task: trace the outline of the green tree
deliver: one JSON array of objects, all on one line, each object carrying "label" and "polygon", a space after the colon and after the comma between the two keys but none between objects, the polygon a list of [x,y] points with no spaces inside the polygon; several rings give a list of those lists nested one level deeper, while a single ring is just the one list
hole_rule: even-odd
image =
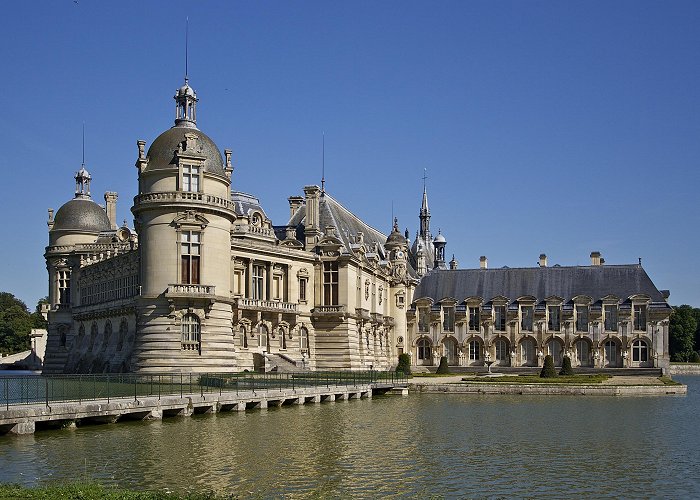
[{"label": "green tree", "polygon": [[450,372],[446,356],[442,356],[437,370],[436,369],[436,374],[449,374]]},{"label": "green tree", "polygon": [[0,292],[0,351],[4,354],[10,354],[19,352],[30,349],[30,344],[29,333],[34,326],[34,322],[39,320],[33,318],[24,302],[16,298],[13,294],[6,292]]},{"label": "green tree", "polygon": [[669,334],[670,353],[672,361],[688,361],[694,349],[695,340],[698,324],[692,307],[688,305],[683,305],[675,307],[670,317]]},{"label": "green tree", "polygon": [[557,373],[555,369],[553,357],[550,355],[545,356],[543,368],[541,369],[540,376],[542,378],[552,378],[557,377]]},{"label": "green tree", "polygon": [[559,373],[559,375],[566,376],[570,376],[574,375],[574,372],[572,367],[570,358],[568,356],[564,356],[563,358],[562,367]]},{"label": "green tree", "polygon": [[396,373],[402,373],[407,376],[411,375],[411,364],[410,355],[406,353],[401,353],[398,358],[398,364],[396,368]]}]

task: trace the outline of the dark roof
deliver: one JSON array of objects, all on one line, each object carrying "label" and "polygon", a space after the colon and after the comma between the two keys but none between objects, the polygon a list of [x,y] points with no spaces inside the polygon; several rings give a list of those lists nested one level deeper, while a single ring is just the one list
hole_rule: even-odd
[{"label": "dark roof", "polygon": [[636,265],[618,265],[485,269],[433,270],[423,278],[414,293],[414,300],[427,297],[437,301],[449,297],[455,298],[459,303],[468,297],[480,297],[486,302],[497,296],[503,296],[512,301],[524,296],[534,296],[539,302],[553,296],[562,297],[566,302],[579,295],[590,296],[594,302],[608,295],[616,295],[622,302],[636,294],[645,294],[651,297],[652,302],[665,303],[662,293],[658,290],[642,267]]},{"label": "dark roof", "polygon": [[234,209],[237,215],[244,216],[248,216],[257,211],[261,213],[266,218],[268,217],[260,204],[259,199],[253,195],[241,192],[231,192],[231,199],[234,204]]},{"label": "dark roof", "polygon": [[149,148],[147,155],[149,162],[146,170],[166,168],[175,166],[175,151],[178,150],[179,146],[185,139],[185,133],[197,135],[197,146],[196,153],[205,156],[204,167],[205,171],[223,176],[225,173],[222,156],[216,144],[204,133],[195,127],[175,126],[161,134],[156,138]]},{"label": "dark roof", "polygon": [[102,231],[110,230],[111,226],[110,222],[104,209],[88,197],[76,197],[63,205],[57,212],[55,216],[52,231],[59,230],[69,230],[93,232],[98,233]]}]

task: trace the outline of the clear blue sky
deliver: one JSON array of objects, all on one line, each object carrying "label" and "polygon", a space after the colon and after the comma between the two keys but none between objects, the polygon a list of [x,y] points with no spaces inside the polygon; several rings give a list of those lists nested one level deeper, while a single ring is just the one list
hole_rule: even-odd
[{"label": "clear blue sky", "polygon": [[609,264],[642,262],[657,287],[671,289],[671,303],[700,306],[698,163],[700,156],[700,1],[541,1],[229,2],[52,0],[43,2],[9,2],[3,6],[1,159],[2,244],[0,248],[0,290],[12,292],[32,306],[47,293],[47,275],[42,255],[47,241],[47,207],[57,209],[74,195],[73,174],[81,164],[81,126],[86,123],[86,165],[93,176],[93,194],[101,203],[104,190],[119,191],[118,218],[132,220],[129,210],[136,191],[136,139],[150,141],[173,124],[175,90],[183,81],[185,16],[190,16],[190,82],[199,94],[198,125],[223,148],[234,150],[234,189],[257,194],[275,224],[287,223],[287,196],[303,194],[303,185],[321,182],[321,134],[325,130],[327,191],[372,225],[388,233],[393,205],[401,227],[416,233],[424,167],[427,171],[433,233],[440,227],[461,267],[477,267],[480,254],[488,256],[490,267],[534,266],[541,251],[548,255],[550,264],[588,265],[590,251],[599,249]]}]

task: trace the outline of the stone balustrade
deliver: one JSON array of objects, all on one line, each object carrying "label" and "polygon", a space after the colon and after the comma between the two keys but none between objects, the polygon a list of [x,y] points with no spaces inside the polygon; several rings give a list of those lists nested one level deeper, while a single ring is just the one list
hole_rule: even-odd
[{"label": "stone balustrade", "polygon": [[173,191],[175,192],[161,192],[149,193],[138,195],[134,198],[135,205],[143,204],[169,202],[188,202],[201,203],[219,206],[228,210],[234,210],[234,203],[229,199],[213,196],[209,194],[197,192]]},{"label": "stone balustrade", "polygon": [[215,285],[189,284],[169,284],[166,295],[176,295],[180,296],[185,295],[196,296],[211,295],[215,295]]},{"label": "stone balustrade", "polygon": [[236,306],[240,309],[246,309],[269,310],[292,313],[297,313],[297,304],[278,301],[265,300],[245,298],[236,298]]}]

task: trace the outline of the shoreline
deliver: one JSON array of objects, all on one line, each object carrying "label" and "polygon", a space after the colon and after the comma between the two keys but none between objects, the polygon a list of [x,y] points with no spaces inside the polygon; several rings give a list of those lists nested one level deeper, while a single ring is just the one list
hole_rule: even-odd
[{"label": "shoreline", "polygon": [[478,380],[462,381],[463,375],[457,375],[450,377],[424,377],[410,379],[408,383],[409,390],[418,393],[488,394],[499,395],[556,395],[599,396],[624,396],[628,397],[645,396],[687,396],[687,386],[682,384],[676,385],[666,385],[662,383],[655,377],[618,377],[614,377],[600,384],[516,383],[490,382],[486,378],[482,381]]}]

